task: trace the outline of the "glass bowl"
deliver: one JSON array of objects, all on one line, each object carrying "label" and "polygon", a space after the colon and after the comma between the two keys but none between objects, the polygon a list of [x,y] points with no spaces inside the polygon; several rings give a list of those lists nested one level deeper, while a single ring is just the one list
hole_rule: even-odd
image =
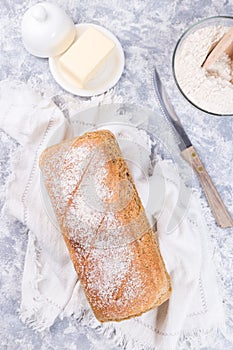
[{"label": "glass bowl", "polygon": [[[203,87],[203,79],[210,74],[201,67],[201,65],[211,49],[220,39],[226,30],[224,28],[233,26],[233,17],[227,16],[217,16],[204,19],[191,26],[182,34],[175,47],[172,59],[172,69],[175,82],[179,90],[188,102],[201,111],[210,114],[218,116],[233,116],[233,102],[232,103],[232,111],[222,111],[217,109],[220,107],[212,106],[207,106],[208,95],[212,93],[211,83],[205,91],[201,91],[201,87]],[[185,83],[192,80],[190,76],[194,63],[192,55],[194,55],[196,64],[194,72],[199,74],[193,76],[202,78],[199,91],[195,90],[196,96],[191,90],[192,86]],[[202,40],[194,42],[194,35],[197,31],[202,30],[202,37],[203,35],[203,28],[209,27],[209,35],[213,35],[213,37],[209,39],[209,47],[204,46],[204,44]],[[198,45],[198,50],[204,49],[203,58],[195,56],[195,52],[187,52],[187,41],[189,37],[189,44],[193,39],[192,45]],[[185,47],[186,53],[183,63],[181,67],[181,54]],[[181,69],[189,73],[190,80],[186,79],[188,75],[181,77]],[[231,82],[227,83],[233,98],[233,85],[231,90]],[[221,93],[220,89],[216,89],[217,84],[214,91],[216,95]],[[200,103],[200,94],[202,93],[203,102]],[[222,98],[219,95],[214,101]],[[191,57],[192,65],[190,62],[189,57]],[[214,79],[213,75],[210,79]],[[196,99],[198,95],[199,100]]]}]

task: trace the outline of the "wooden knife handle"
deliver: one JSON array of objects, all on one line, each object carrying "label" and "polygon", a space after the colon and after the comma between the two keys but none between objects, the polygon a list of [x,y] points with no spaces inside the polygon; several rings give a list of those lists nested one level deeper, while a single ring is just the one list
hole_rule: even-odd
[{"label": "wooden knife handle", "polygon": [[202,162],[193,146],[190,146],[181,152],[182,157],[190,164],[195,172],[198,176],[199,180],[206,195],[209,204],[216,221],[217,225],[223,228],[233,227],[233,220],[230,215],[221,198],[211,179]]}]

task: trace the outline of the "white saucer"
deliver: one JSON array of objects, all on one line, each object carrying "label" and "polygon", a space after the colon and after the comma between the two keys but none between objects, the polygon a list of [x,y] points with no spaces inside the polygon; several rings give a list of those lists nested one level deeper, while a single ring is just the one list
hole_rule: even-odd
[{"label": "white saucer", "polygon": [[86,23],[82,23],[80,24],[76,24],[77,36],[80,36],[90,25],[97,29],[103,33],[108,37],[115,43],[115,47],[113,51],[107,61],[101,67],[95,75],[86,85],[83,89],[76,85],[74,81],[63,71],[60,69],[59,60],[59,56],[49,58],[49,64],[50,70],[53,76],[56,81],[62,88],[71,93],[75,95],[86,97],[102,94],[111,88],[117,83],[121,76],[123,71],[125,62],[124,57],[124,53],[121,45],[118,39],[108,30],[98,25]]}]

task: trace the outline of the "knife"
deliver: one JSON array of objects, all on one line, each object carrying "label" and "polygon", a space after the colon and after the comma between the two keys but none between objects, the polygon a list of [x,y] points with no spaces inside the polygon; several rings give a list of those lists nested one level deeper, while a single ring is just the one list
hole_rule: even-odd
[{"label": "knife", "polygon": [[176,113],[170,101],[162,84],[158,73],[155,67],[154,69],[153,78],[153,82],[155,91],[159,104],[160,108],[168,122],[170,123],[175,131],[175,134],[178,136],[179,144],[178,143],[182,158],[190,164],[197,175],[199,179],[201,185],[204,191],[209,204],[216,221],[217,225],[223,228],[233,227],[233,221],[218,192],[212,181],[201,160],[184,129],[179,118]]}]

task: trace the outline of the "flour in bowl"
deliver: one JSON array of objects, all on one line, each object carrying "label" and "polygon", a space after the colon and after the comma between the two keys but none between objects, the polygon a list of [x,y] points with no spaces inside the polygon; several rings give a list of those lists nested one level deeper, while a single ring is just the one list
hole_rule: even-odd
[{"label": "flour in bowl", "polygon": [[176,79],[180,88],[189,100],[194,104],[202,109],[211,113],[220,114],[233,114],[233,84],[231,83],[232,77],[232,61],[225,53],[207,70],[201,67],[211,47],[218,42],[229,28],[217,25],[219,26],[210,26],[202,28],[191,34],[183,40],[177,49],[174,62],[174,67]]}]

